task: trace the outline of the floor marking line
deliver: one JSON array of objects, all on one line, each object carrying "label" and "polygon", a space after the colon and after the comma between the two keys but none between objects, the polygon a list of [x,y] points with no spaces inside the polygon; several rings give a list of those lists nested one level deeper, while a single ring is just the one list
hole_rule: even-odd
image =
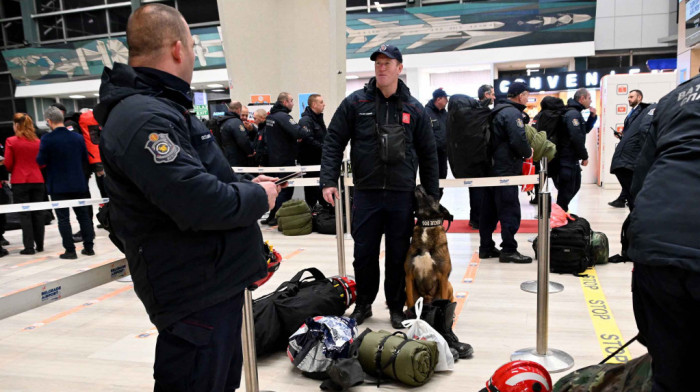
[{"label": "floor marking line", "polygon": [[[601,285],[595,268],[590,268],[579,278],[582,286],[584,296],[589,312],[603,355],[606,357],[614,352],[625,344],[624,340],[607,301]],[[629,350],[626,348],[607,362],[609,363],[627,363],[631,358]]]},{"label": "floor marking line", "polygon": [[128,285],[130,286],[125,286],[106,294],[94,300],[89,301],[83,304],[67,310],[56,314],[50,317],[39,322],[24,328],[23,331],[32,330],[41,327],[72,314],[98,303],[122,293],[123,292],[133,289],[133,285]]},{"label": "floor marking line", "polygon": [[467,268],[464,276],[462,280],[463,283],[472,283],[474,280],[480,264],[480,259],[477,252],[475,252],[472,257]]},{"label": "floor marking line", "polygon": [[292,258],[303,252],[306,249],[304,248],[299,248],[297,249],[291,253],[285,256],[283,256],[283,260],[287,260]]},{"label": "floor marking line", "polygon": [[36,263],[47,260],[49,258],[47,257],[39,257],[39,258],[31,260],[9,267],[11,269],[13,269]]},{"label": "floor marking line", "polygon": [[456,294],[456,299],[457,305],[455,311],[453,323],[453,328],[454,328],[459,320],[459,316],[469,294],[468,292],[461,292]]}]

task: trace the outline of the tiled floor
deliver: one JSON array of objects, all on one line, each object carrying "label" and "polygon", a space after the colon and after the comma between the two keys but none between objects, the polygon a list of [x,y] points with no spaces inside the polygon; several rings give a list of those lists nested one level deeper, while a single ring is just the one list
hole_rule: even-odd
[{"label": "tiled floor", "polygon": [[[152,390],[152,374],[153,350],[157,335],[129,283],[113,282],[0,321],[0,391],[143,391]],[[456,293],[462,293],[463,302],[455,330],[460,339],[473,345],[475,352],[473,359],[457,361],[454,371],[437,374],[422,390],[441,390],[478,391],[497,367],[506,362],[515,350],[535,345],[536,315],[536,295],[519,290],[520,282],[536,279],[536,264],[523,265],[501,264],[495,259],[483,260],[466,272],[478,245],[478,234],[448,234],[453,271],[450,279]],[[20,256],[21,232],[7,232],[11,255],[0,259],[0,295],[51,279],[70,274],[77,270],[123,256],[111,245],[104,230],[97,230],[96,256],[70,261],[58,259],[62,249],[57,226],[47,226],[46,252],[32,256]],[[603,351],[592,322],[583,293],[581,279],[570,275],[552,275],[552,279],[565,285],[565,291],[550,296],[548,344],[552,347],[566,351],[576,359],[574,369],[596,363],[603,358]],[[302,268],[316,266],[330,276],[338,272],[335,237],[315,234],[301,237],[285,237],[275,230],[263,227],[264,236],[287,258],[279,271],[268,284],[255,293],[255,298],[272,289]],[[588,218],[594,230],[606,232],[611,242],[611,254],[619,253],[619,231],[627,211],[610,207],[606,204],[617,196],[618,191],[605,190],[593,185],[586,185],[571,205],[571,211]],[[607,299],[609,308],[625,340],[632,338],[637,332],[633,316],[630,289],[631,264],[610,264],[597,267],[599,283]],[[283,352],[261,360],[258,365],[261,389],[280,391],[317,391],[320,382],[305,378],[295,370]],[[467,219],[469,209],[467,188],[447,189],[443,202],[458,219]],[[381,290],[373,308],[374,316],[361,326],[375,329],[391,329]],[[519,250],[528,255],[534,255],[529,239],[534,234],[518,234]],[[523,219],[535,219],[536,211],[524,194],[521,198]],[[345,239],[348,271],[352,271],[352,239]],[[646,350],[636,343],[629,347],[633,357],[643,354]],[[402,385],[387,383],[379,390],[404,390]],[[377,390],[376,386],[365,385],[357,389]],[[554,380],[567,373],[555,373]],[[465,275],[474,279],[464,283]]]}]

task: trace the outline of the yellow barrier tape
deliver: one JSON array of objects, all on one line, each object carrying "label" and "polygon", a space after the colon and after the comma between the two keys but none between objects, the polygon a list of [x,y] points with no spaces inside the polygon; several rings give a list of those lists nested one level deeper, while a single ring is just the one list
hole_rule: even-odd
[{"label": "yellow barrier tape", "polygon": [[[580,280],[589,312],[600,346],[605,357],[611,354],[621,347],[625,343],[607,301],[594,268],[590,268],[584,274],[589,275],[580,277]],[[626,348],[608,361],[608,363],[627,363],[630,359],[630,354],[627,348]]]}]

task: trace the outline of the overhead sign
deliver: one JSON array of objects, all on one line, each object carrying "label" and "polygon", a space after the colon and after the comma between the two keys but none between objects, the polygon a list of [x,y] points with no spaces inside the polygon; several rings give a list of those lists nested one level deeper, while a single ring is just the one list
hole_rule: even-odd
[{"label": "overhead sign", "polygon": [[[575,71],[560,73],[523,75],[519,76],[495,79],[494,84],[496,94],[500,96],[507,94],[508,89],[512,83],[517,81],[527,83],[532,92],[548,91],[575,90],[581,88],[599,88],[601,80],[605,75],[619,73],[625,74],[639,73],[640,69],[636,67],[627,67],[629,68],[598,69],[583,71]],[[626,85],[620,85],[617,94],[626,94]],[[621,92],[622,90],[621,86],[624,86],[624,93]]]},{"label": "overhead sign", "polygon": [[259,105],[267,104],[267,105],[271,104],[271,95],[269,94],[258,94],[254,95],[251,95],[250,99],[250,103],[253,104],[261,104]]}]

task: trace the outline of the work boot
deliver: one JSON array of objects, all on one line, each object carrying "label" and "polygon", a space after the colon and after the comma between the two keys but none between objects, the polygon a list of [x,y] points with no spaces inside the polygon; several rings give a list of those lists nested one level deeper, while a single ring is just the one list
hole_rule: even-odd
[{"label": "work boot", "polygon": [[515,252],[509,253],[501,252],[499,259],[499,262],[504,263],[514,263],[521,264],[532,263],[532,258],[521,254],[517,251],[513,251]]},{"label": "work boot", "polygon": [[358,326],[362,324],[367,318],[372,317],[372,313],[371,304],[364,304],[356,303],[355,307],[353,311],[349,317],[355,319]]},{"label": "work boot", "polygon": [[74,243],[78,243],[83,241],[82,234],[81,230],[80,232],[79,230],[78,232],[72,235],[72,238]]},{"label": "work boot", "polygon": [[618,198],[618,199],[608,203],[611,206],[617,208],[624,208],[626,205],[626,201],[623,199]]},{"label": "work boot", "polygon": [[464,359],[473,356],[473,349],[471,345],[459,341],[458,337],[453,332],[452,327],[454,320],[454,313],[457,303],[455,302],[449,302],[449,300],[437,300],[432,302],[436,309],[435,318],[435,323],[434,327],[438,333],[440,333],[447,342],[452,352],[453,348],[458,354],[458,357]]},{"label": "work boot", "polygon": [[482,259],[486,259],[500,257],[501,255],[501,250],[500,252],[496,247],[486,250],[479,250],[479,258]]},{"label": "work boot", "polygon": [[2,246],[6,246],[10,245],[9,241],[7,241],[3,235],[0,235],[0,245]]},{"label": "work boot", "polygon": [[77,255],[75,251],[75,250],[70,251],[66,250],[65,253],[64,253],[58,256],[62,259],[77,259]]},{"label": "work boot", "polygon": [[469,227],[473,230],[479,230],[479,223],[471,220],[469,222]]},{"label": "work boot", "polygon": [[405,328],[402,323],[406,318],[403,312],[399,311],[391,311],[390,309],[390,320],[391,324],[394,329],[401,329]]},{"label": "work boot", "polygon": [[[420,318],[428,323],[432,327],[437,330],[436,325],[436,320],[437,308],[431,304],[424,303],[422,312]],[[451,347],[450,348],[450,352],[455,362],[459,359],[459,354],[457,350]],[[413,315],[408,318],[416,318],[414,307],[406,311]]]}]

